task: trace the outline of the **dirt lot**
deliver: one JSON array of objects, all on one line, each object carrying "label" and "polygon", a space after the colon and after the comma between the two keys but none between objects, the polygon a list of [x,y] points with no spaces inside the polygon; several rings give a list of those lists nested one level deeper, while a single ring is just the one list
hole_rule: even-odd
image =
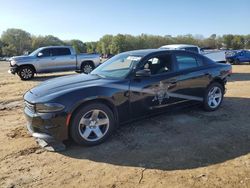
[{"label": "dirt lot", "polygon": [[66,151],[58,153],[45,151],[38,146],[33,138],[28,135],[25,126],[25,119],[22,112],[22,95],[29,89],[42,81],[63,74],[41,75],[33,81],[20,81],[18,77],[7,74],[8,63],[0,62],[0,187],[123,187],[250,187],[250,65],[234,66],[233,70],[234,74],[227,86],[228,90],[223,104],[220,110],[210,113],[204,112],[198,107],[182,110],[177,113],[168,113],[123,126],[104,144],[90,148],[78,146],[70,142]]}]

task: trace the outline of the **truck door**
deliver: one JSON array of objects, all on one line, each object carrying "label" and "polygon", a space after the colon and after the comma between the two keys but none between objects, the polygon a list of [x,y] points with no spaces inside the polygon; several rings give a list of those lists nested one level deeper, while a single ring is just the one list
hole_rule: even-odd
[{"label": "truck door", "polygon": [[47,48],[42,50],[38,53],[36,62],[38,67],[37,72],[41,72],[45,73],[46,72],[51,72],[54,68],[55,70],[55,64],[52,64],[51,56],[52,50],[51,48]]},{"label": "truck door", "polygon": [[51,63],[53,64],[54,70],[54,71],[58,71],[75,70],[76,68],[76,58],[75,54],[71,54],[71,52],[69,48],[53,48],[51,51]]}]

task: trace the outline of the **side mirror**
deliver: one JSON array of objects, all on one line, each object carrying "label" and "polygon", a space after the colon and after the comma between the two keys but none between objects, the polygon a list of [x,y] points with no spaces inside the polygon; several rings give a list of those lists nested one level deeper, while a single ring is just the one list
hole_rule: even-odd
[{"label": "side mirror", "polygon": [[136,77],[150,77],[151,76],[151,72],[150,69],[142,69],[144,70],[140,70],[136,72]]},{"label": "side mirror", "polygon": [[40,51],[37,55],[37,57],[42,57],[43,55],[42,51],[41,53]]}]

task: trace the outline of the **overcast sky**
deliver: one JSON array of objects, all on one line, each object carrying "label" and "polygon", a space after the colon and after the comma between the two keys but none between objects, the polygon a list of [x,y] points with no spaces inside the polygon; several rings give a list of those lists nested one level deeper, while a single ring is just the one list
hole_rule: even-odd
[{"label": "overcast sky", "polygon": [[0,10],[0,33],[8,28],[19,28],[36,35],[47,35],[51,34],[64,40],[71,39],[79,39],[83,41],[95,41],[105,34],[115,34],[119,33],[126,34],[138,35],[142,33],[158,35],[166,35],[201,34],[207,37],[214,33],[221,35],[230,33],[235,34],[250,34],[250,0],[89,0],[70,0],[43,0],[39,1],[33,0],[0,0],[1,9]]}]

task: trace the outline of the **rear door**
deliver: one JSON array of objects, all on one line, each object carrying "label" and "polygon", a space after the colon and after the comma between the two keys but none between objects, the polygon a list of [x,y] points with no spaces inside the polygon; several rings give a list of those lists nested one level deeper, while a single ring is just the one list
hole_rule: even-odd
[{"label": "rear door", "polygon": [[177,65],[177,74],[176,76],[178,84],[177,86],[175,96],[181,100],[185,100],[202,101],[203,99],[204,93],[206,88],[210,82],[211,76],[203,57],[197,54],[190,53],[186,52],[182,51],[184,52],[174,52],[174,56],[176,67]]}]

